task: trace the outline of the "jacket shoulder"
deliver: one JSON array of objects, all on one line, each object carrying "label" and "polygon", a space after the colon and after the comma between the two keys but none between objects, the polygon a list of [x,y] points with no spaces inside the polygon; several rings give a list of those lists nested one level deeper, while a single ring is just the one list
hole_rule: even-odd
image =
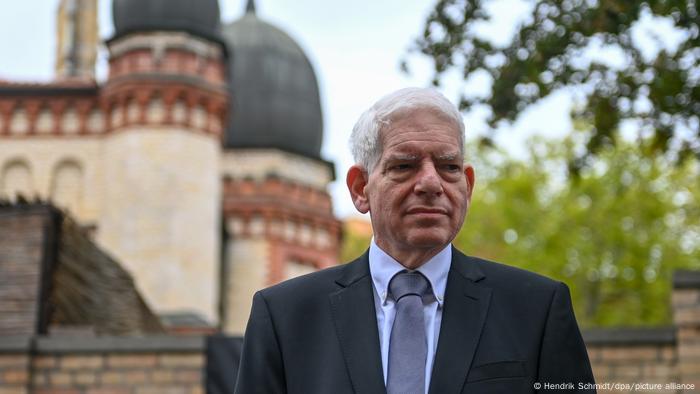
[{"label": "jacket shoulder", "polygon": [[292,299],[300,300],[304,299],[308,300],[311,297],[325,296],[339,289],[338,281],[346,277],[359,278],[369,274],[366,254],[351,262],[327,268],[287,280],[259,291],[260,295],[267,300],[278,300],[288,301]]},{"label": "jacket shoulder", "polygon": [[528,289],[536,289],[553,291],[563,283],[537,273],[499,262],[492,261],[482,258],[464,255],[460,253],[461,257],[455,260],[459,264],[465,264],[474,266],[483,273],[484,278],[482,283],[495,287],[502,287]]}]

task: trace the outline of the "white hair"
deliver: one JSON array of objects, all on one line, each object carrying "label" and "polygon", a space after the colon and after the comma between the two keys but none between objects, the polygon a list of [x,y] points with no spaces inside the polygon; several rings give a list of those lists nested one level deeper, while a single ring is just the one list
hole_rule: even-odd
[{"label": "white hair", "polygon": [[412,87],[398,90],[383,97],[361,115],[353,128],[350,140],[350,146],[355,162],[361,166],[370,173],[379,161],[382,152],[381,139],[381,131],[391,124],[391,120],[419,109],[427,109],[435,112],[453,122],[458,128],[458,136],[461,153],[464,149],[465,129],[461,113],[445,96],[435,89],[429,88],[418,88]]}]

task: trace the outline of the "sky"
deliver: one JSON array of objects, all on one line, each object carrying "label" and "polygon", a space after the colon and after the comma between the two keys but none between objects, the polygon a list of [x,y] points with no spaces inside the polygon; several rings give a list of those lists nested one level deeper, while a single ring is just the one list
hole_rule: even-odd
[{"label": "sky", "polygon": [[[341,218],[357,215],[345,185],[345,174],[353,162],[348,145],[348,139],[354,123],[362,112],[383,95],[407,86],[427,86],[432,76],[429,62],[417,55],[408,57],[412,75],[399,71],[399,63],[415,38],[422,33],[424,22],[436,1],[374,0],[357,0],[350,2],[314,0],[256,0],[257,16],[285,31],[304,49],[317,73],[324,117],[324,142],[321,156],[335,163],[337,180],[328,187],[333,198],[335,213]],[[53,75],[57,0],[4,1],[0,15],[0,79],[43,82],[50,81]],[[511,127],[496,134],[496,141],[515,155],[523,154],[523,142],[528,136],[539,134],[551,137],[561,136],[571,130],[570,111],[572,100],[568,92],[559,92],[526,110]],[[512,37],[516,25],[529,9],[527,0],[500,0],[493,3],[493,24],[483,27],[483,34],[505,43]],[[111,0],[98,0],[101,38],[106,39],[112,36]],[[246,0],[219,0],[224,24],[242,16]],[[465,116],[467,137],[489,132],[484,121],[484,113],[477,112]],[[447,74],[442,90],[449,99],[456,101],[461,84],[461,75]],[[98,64],[98,80],[106,75],[105,54],[103,49]],[[488,82],[476,80],[466,88],[476,91],[488,89]]]}]

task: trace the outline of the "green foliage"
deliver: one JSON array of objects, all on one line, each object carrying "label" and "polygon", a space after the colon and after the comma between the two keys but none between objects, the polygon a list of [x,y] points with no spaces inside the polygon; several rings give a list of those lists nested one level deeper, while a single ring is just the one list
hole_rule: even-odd
[{"label": "green foliage", "polygon": [[[493,78],[492,93],[489,97],[462,96],[460,105],[465,111],[480,103],[491,109],[490,123],[493,128],[502,121],[512,121],[529,105],[563,87],[573,87],[588,98],[586,104],[574,109],[573,116],[586,121],[593,127],[585,150],[573,162],[575,171],[584,167],[590,157],[616,141],[613,133],[624,119],[638,119],[641,129],[651,135],[653,141],[647,154],[672,151],[677,159],[700,154],[700,29],[697,0],[532,0],[532,13],[519,28],[509,45],[500,48],[478,33],[478,26],[489,21],[488,7],[495,0],[439,0],[426,22],[423,36],[417,39],[414,51],[428,56],[434,64],[434,84],[438,85],[447,70],[458,70],[467,79],[479,70],[485,71]],[[670,18],[678,30],[684,32],[686,38],[673,53],[661,50],[654,59],[647,59],[632,38],[633,27],[643,13]],[[587,63],[585,52],[592,42],[600,42],[623,53],[626,65],[621,67],[596,59]],[[680,142],[674,147],[671,141],[681,135]]]},{"label": "green foliage", "polygon": [[352,261],[364,253],[369,246],[371,239],[371,233],[360,231],[345,223],[343,227],[343,238],[341,243],[340,262],[345,263]]},{"label": "green foliage", "polygon": [[571,140],[582,136],[577,134],[565,141],[532,141],[529,146],[530,160],[514,162],[501,152],[493,151],[480,155],[468,156],[475,165],[477,180],[473,201],[465,225],[455,241],[457,246],[466,253],[504,262],[561,280],[570,286],[578,320],[584,326],[667,324],[671,321],[669,308],[672,272],[678,268],[700,268],[700,163],[694,159],[677,166],[663,158],[645,155],[642,148],[621,141],[616,148],[603,148],[592,165],[584,169],[576,180],[568,180],[564,169],[578,146]]}]

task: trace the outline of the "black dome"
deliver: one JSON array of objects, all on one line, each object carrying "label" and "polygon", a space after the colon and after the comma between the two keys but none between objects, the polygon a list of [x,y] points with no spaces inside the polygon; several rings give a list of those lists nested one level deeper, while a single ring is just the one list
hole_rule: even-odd
[{"label": "black dome", "polygon": [[257,18],[254,11],[253,2],[249,2],[248,11],[242,18],[224,27],[223,34],[229,53],[230,102],[229,123],[224,140],[226,148],[276,148],[319,159],[323,135],[323,127],[318,85],[314,71],[308,59],[297,43],[281,30]]},{"label": "black dome", "polygon": [[114,39],[132,32],[168,30],[169,31],[185,31],[201,37],[216,41],[221,41],[219,30],[220,24],[220,12],[218,0],[113,0],[112,11],[115,30]]}]

